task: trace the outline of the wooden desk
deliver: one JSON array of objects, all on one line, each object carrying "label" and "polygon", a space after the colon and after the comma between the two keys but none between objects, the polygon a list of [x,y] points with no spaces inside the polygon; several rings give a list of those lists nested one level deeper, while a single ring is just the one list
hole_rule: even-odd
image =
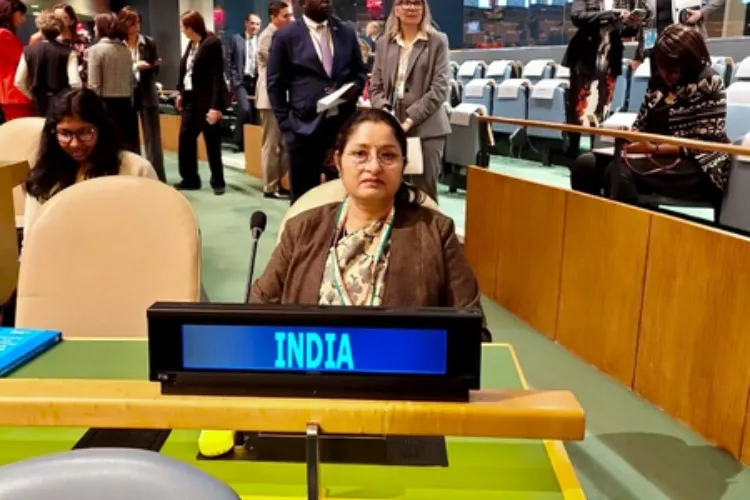
[{"label": "wooden desk", "polygon": [[20,161],[4,162],[0,159],[0,303],[6,302],[17,285],[19,265],[18,245],[15,212],[13,196],[13,189],[24,181],[29,170],[28,162]]},{"label": "wooden desk", "polygon": [[[162,149],[165,151],[178,152],[178,143],[181,120],[179,115],[160,114],[161,137],[162,143]],[[205,145],[202,136],[198,136],[198,161],[207,161],[207,155]]]},{"label": "wooden desk", "polygon": [[159,384],[144,381],[72,380],[38,380],[9,379],[0,381],[0,426],[41,426],[162,429],[254,429],[272,432],[302,432],[309,422],[316,422],[329,434],[445,435],[461,437],[495,437],[541,439],[582,440],[584,435],[584,413],[574,396],[566,391],[483,390],[474,392],[469,403],[453,403],[264,398],[173,396],[161,395]]}]

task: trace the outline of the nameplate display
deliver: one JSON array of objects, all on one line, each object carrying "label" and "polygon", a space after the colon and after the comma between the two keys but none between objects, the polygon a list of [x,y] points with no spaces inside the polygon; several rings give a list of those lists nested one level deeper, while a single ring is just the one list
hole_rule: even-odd
[{"label": "nameplate display", "polygon": [[148,311],[149,333],[149,380],[161,382],[163,394],[238,395],[272,397],[315,397],[460,401],[468,400],[469,391],[478,388],[481,360],[482,312],[456,309],[433,309],[403,310],[379,308],[261,305],[179,304],[155,304]]},{"label": "nameplate display", "polygon": [[186,369],[205,370],[263,371],[322,372],[360,374],[403,374],[444,375],[446,371],[447,332],[438,330],[354,328],[321,329],[312,327],[268,327],[209,325],[184,325],[183,330],[183,365]]}]

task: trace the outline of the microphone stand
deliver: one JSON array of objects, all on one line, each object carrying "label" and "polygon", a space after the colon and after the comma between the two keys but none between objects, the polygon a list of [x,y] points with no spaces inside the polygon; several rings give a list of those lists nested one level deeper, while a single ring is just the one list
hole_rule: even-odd
[{"label": "microphone stand", "polygon": [[245,304],[250,302],[251,290],[253,281],[255,264],[257,253],[259,238],[262,233],[263,232],[255,227],[252,231],[252,239],[249,268],[248,280],[246,288]]}]

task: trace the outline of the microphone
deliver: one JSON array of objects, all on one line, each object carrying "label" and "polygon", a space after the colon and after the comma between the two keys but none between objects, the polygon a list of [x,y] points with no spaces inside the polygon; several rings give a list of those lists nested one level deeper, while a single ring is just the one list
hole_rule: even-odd
[{"label": "microphone", "polygon": [[257,256],[258,240],[266,228],[267,220],[267,215],[262,211],[256,211],[251,215],[249,224],[251,233],[252,243],[249,265],[248,282],[247,280],[245,303],[249,303],[254,272],[255,263]]}]

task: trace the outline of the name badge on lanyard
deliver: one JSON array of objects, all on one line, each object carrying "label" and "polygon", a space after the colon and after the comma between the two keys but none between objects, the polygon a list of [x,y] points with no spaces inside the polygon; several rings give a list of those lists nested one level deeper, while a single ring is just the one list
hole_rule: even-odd
[{"label": "name badge on lanyard", "polygon": [[657,38],[657,34],[656,29],[644,29],[644,49],[649,50],[653,48],[656,42]]}]

